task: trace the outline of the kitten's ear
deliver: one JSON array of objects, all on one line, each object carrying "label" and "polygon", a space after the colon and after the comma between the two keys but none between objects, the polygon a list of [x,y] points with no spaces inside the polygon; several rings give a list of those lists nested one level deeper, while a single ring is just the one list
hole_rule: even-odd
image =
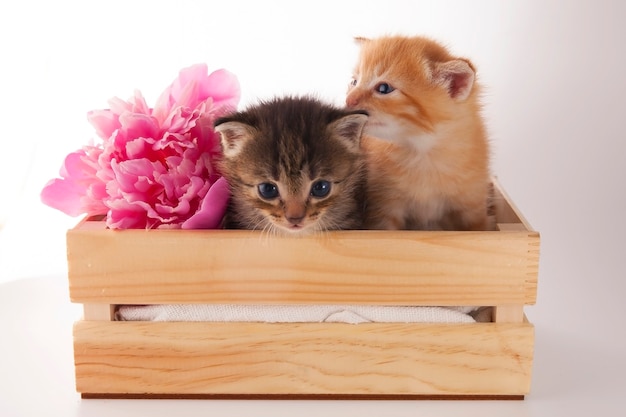
[{"label": "kitten's ear", "polygon": [[434,81],[438,84],[444,86],[448,91],[450,97],[458,101],[462,101],[469,97],[473,87],[475,78],[475,72],[472,64],[468,61],[461,59],[456,59],[446,62],[436,64],[433,73]]},{"label": "kitten's ear", "polygon": [[361,137],[365,123],[367,122],[368,116],[364,111],[347,115],[331,123],[328,128],[335,137],[342,141],[349,151],[356,153],[360,152],[360,145]]},{"label": "kitten's ear", "polygon": [[221,137],[222,151],[227,158],[231,158],[236,156],[242,151],[244,144],[253,137],[254,130],[251,126],[244,123],[234,121],[218,122],[215,126],[215,131],[219,133]]}]

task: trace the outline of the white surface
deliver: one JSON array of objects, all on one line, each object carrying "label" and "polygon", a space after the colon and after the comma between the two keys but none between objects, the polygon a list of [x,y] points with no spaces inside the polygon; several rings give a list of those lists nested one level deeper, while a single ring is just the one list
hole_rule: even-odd
[{"label": "white surface", "polygon": [[[626,292],[626,162],[626,49],[626,1],[523,0],[425,1],[378,0],[298,2],[289,1],[211,2],[107,1],[106,6],[89,1],[11,1],[0,6],[0,81],[2,86],[0,151],[0,223],[7,223],[0,233],[0,283],[1,335],[0,352],[0,416],[250,415],[469,416],[555,416],[624,415],[621,397],[626,386],[626,304],[623,297]],[[428,34],[448,42],[454,51],[472,58],[479,71],[479,78],[485,85],[485,112],[494,148],[494,170],[507,192],[542,236],[538,304],[527,311],[536,328],[537,339],[532,394],[523,403],[372,402],[80,401],[73,388],[71,348],[71,324],[75,310],[67,301],[65,280],[64,231],[74,221],[39,204],[38,194],[45,181],[55,176],[64,155],[86,142],[94,133],[84,120],[86,111],[104,106],[113,94],[127,99],[137,87],[152,101],[182,66],[203,61],[233,70],[240,78],[246,100],[279,92],[317,91],[326,97],[341,98],[353,65],[352,35],[370,36],[387,32]],[[50,278],[28,279],[49,273]]]},{"label": "white surface", "polygon": [[[68,301],[66,280],[59,277],[20,280],[0,285],[0,316],[2,320],[2,342],[0,348],[0,415],[4,417],[23,416],[88,416],[92,417],[159,416],[312,416],[437,416],[441,417],[476,416],[484,417],[577,416],[621,416],[626,366],[624,357],[623,316],[606,316],[603,308],[573,310],[574,302],[586,295],[574,286],[567,297],[554,298],[539,316],[534,308],[529,308],[528,315],[536,327],[536,348],[532,391],[525,401],[454,402],[450,401],[339,401],[165,400],[81,400],[74,388],[71,328],[73,321],[81,315],[79,309]],[[593,322],[592,326],[581,324],[581,317]],[[626,288],[622,285],[613,290],[623,293]],[[548,284],[543,287],[552,287],[560,284]]]}]

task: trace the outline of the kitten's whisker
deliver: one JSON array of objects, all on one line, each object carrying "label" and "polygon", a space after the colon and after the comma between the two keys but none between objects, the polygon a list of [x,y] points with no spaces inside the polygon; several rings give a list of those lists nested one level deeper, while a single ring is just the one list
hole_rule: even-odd
[{"label": "kitten's whisker", "polygon": [[262,225],[264,227],[260,228],[259,228],[260,232],[260,239],[264,239],[263,243],[268,245],[271,239],[272,231],[272,223],[268,221],[264,221],[264,219],[263,219],[258,222],[258,226]]},{"label": "kitten's whisker", "polygon": [[320,228],[316,228],[313,232],[312,235],[321,240],[328,239],[328,231],[325,227],[321,226]]},{"label": "kitten's whisker", "polygon": [[264,228],[264,231],[266,235],[266,243],[270,243],[272,237],[276,235],[276,232],[275,227],[271,222],[267,222]]}]

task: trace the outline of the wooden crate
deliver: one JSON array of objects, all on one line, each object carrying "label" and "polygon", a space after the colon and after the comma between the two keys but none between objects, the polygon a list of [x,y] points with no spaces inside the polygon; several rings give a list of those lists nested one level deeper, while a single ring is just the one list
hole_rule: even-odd
[{"label": "wooden crate", "polygon": [[[524,315],[524,306],[534,304],[536,299],[540,239],[494,179],[498,232],[339,231],[308,238],[269,237],[259,232],[230,230],[132,230],[108,231],[102,221],[86,220],[67,232],[70,300],[84,305],[84,318],[74,325],[76,387],[83,397],[233,397],[464,398],[523,398],[530,388],[535,331]],[[462,324],[406,323],[274,323],[130,322],[114,321],[115,306],[127,304],[340,304],[438,306],[478,305],[495,307],[494,322]]]}]

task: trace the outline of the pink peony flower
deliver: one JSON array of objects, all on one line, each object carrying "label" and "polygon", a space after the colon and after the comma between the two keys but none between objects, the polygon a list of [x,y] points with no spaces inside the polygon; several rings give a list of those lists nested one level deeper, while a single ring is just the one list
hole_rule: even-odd
[{"label": "pink peony flower", "polygon": [[41,197],[44,203],[69,215],[106,215],[107,226],[114,229],[133,228],[218,228],[225,211],[229,196],[228,187],[214,163],[221,153],[218,134],[212,129],[215,119],[235,109],[241,92],[235,75],[221,69],[207,76],[207,65],[199,64],[180,71],[179,77],[160,95],[154,108],[149,108],[139,91],[128,102],[117,98],[109,100],[110,109],[89,111],[88,118],[103,144],[85,147],[68,155],[60,173],[61,178],[51,180],[42,190]]}]

